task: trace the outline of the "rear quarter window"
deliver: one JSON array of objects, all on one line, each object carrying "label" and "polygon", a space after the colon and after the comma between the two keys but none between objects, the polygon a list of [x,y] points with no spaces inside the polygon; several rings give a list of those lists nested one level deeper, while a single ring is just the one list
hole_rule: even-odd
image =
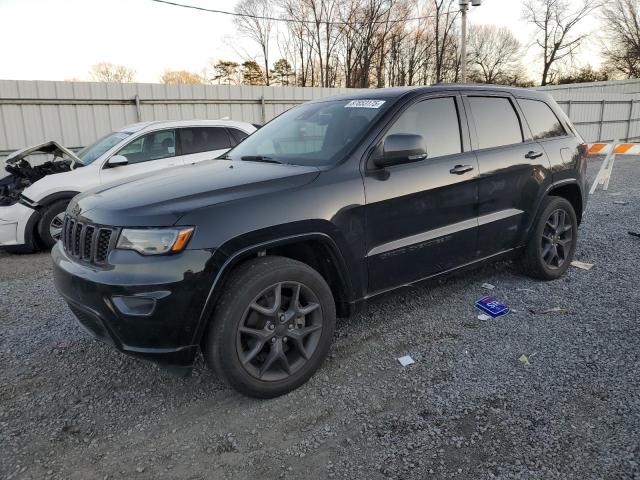
[{"label": "rear quarter window", "polygon": [[532,132],[533,138],[537,140],[562,136],[566,135],[567,132],[558,118],[548,105],[544,102],[536,100],[524,99],[517,99]]},{"label": "rear quarter window", "polygon": [[484,97],[478,96],[468,98],[477,132],[479,149],[492,148],[520,143],[523,141],[522,132],[519,119],[510,100],[504,97]]}]

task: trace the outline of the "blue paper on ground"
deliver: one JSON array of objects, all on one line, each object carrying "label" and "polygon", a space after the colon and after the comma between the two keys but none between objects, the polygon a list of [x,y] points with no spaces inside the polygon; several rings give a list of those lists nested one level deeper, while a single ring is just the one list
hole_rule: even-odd
[{"label": "blue paper on ground", "polygon": [[480,310],[493,318],[496,318],[505,315],[509,312],[509,308],[505,305],[500,303],[490,296],[485,296],[475,302],[475,306]]}]

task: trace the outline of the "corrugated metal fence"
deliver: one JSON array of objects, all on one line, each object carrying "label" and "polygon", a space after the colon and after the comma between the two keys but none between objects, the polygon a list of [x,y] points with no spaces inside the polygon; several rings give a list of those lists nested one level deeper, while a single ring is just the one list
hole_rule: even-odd
[{"label": "corrugated metal fence", "polygon": [[[348,90],[322,88],[139,84],[112,84],[84,82],[22,81],[0,80],[0,156],[19,148],[49,140],[56,140],[69,147],[76,148],[87,145],[102,135],[128,124],[140,121],[175,119],[204,119],[229,118],[255,123],[262,123],[291,107],[302,102],[346,92]],[[628,81],[549,87],[543,89],[553,95],[574,122],[587,141],[632,140],[640,138],[640,81]]]},{"label": "corrugated metal fence", "polygon": [[638,141],[640,137],[640,80],[627,80],[553,86],[537,88],[552,95],[567,114],[581,134],[590,143],[601,141],[606,142],[614,140],[629,141]]},{"label": "corrugated metal fence", "polygon": [[238,86],[138,84],[112,84],[89,82],[17,81],[0,80],[0,156],[19,148],[49,140],[56,140],[71,148],[77,148],[91,143],[101,136],[129,124],[141,121],[164,120],[229,118],[254,123],[263,123],[293,106],[309,100],[335,95],[348,90],[342,89],[288,87],[260,87]]}]

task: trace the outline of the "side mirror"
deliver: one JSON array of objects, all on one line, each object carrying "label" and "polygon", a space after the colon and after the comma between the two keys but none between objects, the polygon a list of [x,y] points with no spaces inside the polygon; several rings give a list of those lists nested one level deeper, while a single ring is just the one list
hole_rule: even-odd
[{"label": "side mirror", "polygon": [[111,168],[126,165],[128,164],[128,160],[125,156],[121,155],[114,155],[108,160],[107,165],[107,166]]},{"label": "side mirror", "polygon": [[374,164],[379,168],[383,168],[394,165],[415,162],[427,158],[427,152],[423,137],[421,135],[409,134],[394,134],[386,137],[384,141],[382,155],[374,160]]}]

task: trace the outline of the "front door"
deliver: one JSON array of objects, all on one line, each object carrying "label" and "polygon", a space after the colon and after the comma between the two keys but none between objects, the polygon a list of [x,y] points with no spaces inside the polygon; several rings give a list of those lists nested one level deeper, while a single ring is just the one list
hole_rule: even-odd
[{"label": "front door", "polygon": [[172,167],[183,165],[182,157],[176,157],[176,134],[174,129],[150,132],[133,140],[113,155],[121,155],[127,158],[128,162],[126,165],[111,167],[106,162],[101,169],[100,180],[102,184],[156,171]]},{"label": "front door", "polygon": [[476,247],[477,223],[477,189],[478,167],[475,154],[470,151],[468,132],[460,98],[452,94],[421,99],[404,110],[385,134],[419,134],[425,139],[428,157],[418,162],[378,169],[368,164],[364,180],[366,196],[367,259],[369,274],[369,293],[375,293],[418,280],[472,261]]}]

